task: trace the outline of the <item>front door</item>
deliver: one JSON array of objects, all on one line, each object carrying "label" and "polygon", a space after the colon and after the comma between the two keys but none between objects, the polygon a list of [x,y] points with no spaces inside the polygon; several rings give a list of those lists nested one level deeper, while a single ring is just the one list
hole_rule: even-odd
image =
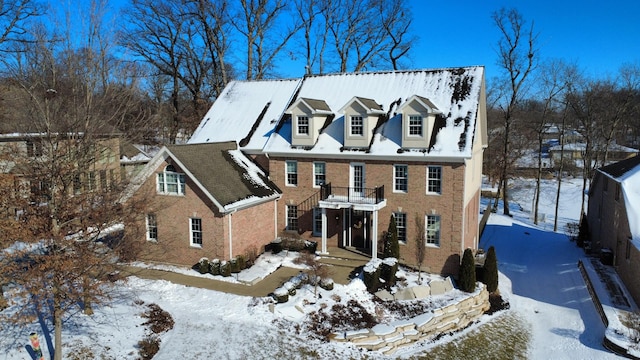
[{"label": "front door", "polygon": [[364,197],[365,179],[365,169],[364,164],[360,163],[351,163],[350,180],[350,196],[356,199],[361,199]]}]

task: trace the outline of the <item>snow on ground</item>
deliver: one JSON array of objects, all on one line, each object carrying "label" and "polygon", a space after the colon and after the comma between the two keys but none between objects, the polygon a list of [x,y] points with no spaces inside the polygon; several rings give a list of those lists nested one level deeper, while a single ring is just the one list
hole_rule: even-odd
[{"label": "snow on ground", "polygon": [[[304,317],[297,307],[313,307],[313,288],[302,288],[295,300],[283,305],[276,305],[273,314],[264,300],[187,287],[163,281],[144,280],[132,277],[125,283],[118,283],[116,301],[108,306],[97,308],[94,316],[90,317],[80,314],[64,323],[63,337],[65,357],[70,358],[85,346],[90,346],[94,358],[119,359],[137,359],[136,343],[147,333],[140,315],[145,309],[144,304],[156,303],[171,314],[176,322],[174,328],[161,336],[160,350],[154,359],[208,359],[212,357],[230,359],[264,359],[281,358],[294,359],[321,358],[386,359],[376,351],[364,354],[353,346],[310,339],[300,329]],[[563,184],[558,233],[553,232],[555,181],[545,181],[540,203],[546,219],[534,227],[530,218],[534,183],[519,179],[513,182],[511,217],[500,215],[501,210],[491,216],[480,245],[484,248],[495,246],[499,262],[501,294],[512,304],[510,310],[528,323],[532,333],[528,354],[530,359],[612,359],[618,357],[603,348],[602,344],[605,328],[598,316],[577,266],[578,259],[584,258],[583,252],[563,234],[565,223],[579,220],[582,180],[570,180]],[[49,357],[52,339],[43,335],[42,323],[34,322],[30,327],[17,327],[3,322],[0,326],[0,359],[30,359],[27,349],[29,333],[34,330],[40,334],[45,356]],[[347,286],[336,285],[332,292],[319,291],[325,300],[357,298],[365,302],[362,283],[356,281]],[[289,265],[291,259],[284,255],[280,258],[271,256],[262,257],[253,271],[270,272],[282,263]],[[420,343],[402,350],[401,357],[425,354],[437,343],[451,340],[449,336],[434,342]],[[462,340],[473,327],[453,336]],[[483,316],[480,323],[492,321],[496,316]],[[249,279],[259,275],[253,273],[241,275]]]}]

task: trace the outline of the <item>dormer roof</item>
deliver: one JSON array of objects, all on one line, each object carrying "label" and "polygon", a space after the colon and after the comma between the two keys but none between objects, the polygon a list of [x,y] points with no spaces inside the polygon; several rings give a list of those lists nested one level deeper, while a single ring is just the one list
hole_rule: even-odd
[{"label": "dormer roof", "polygon": [[285,114],[291,114],[293,109],[301,105],[301,104],[305,106],[310,110],[313,115],[319,114],[320,115],[328,115],[332,114],[331,108],[329,106],[324,100],[313,99],[307,98],[298,98],[285,112]]},{"label": "dormer roof", "polygon": [[410,97],[398,107],[398,112],[402,112],[408,105],[414,102],[420,104],[428,113],[439,114],[443,114],[428,98],[417,95],[413,95]]},{"label": "dormer roof", "polygon": [[355,102],[357,103],[365,109],[367,115],[384,114],[382,106],[372,99],[355,96],[349,100],[338,112],[343,113],[351,105]]}]

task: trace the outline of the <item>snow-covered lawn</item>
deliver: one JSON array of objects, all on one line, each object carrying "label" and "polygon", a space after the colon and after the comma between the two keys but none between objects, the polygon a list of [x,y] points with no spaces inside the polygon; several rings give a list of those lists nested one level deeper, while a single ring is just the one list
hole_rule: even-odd
[{"label": "snow-covered lawn", "polygon": [[[65,323],[63,334],[65,358],[134,359],[138,357],[137,344],[148,331],[141,316],[148,304],[155,303],[171,314],[175,322],[173,329],[161,335],[160,350],[153,359],[303,359],[318,358],[386,359],[377,352],[364,353],[352,345],[329,342],[307,336],[303,315],[299,308],[303,310],[352,298],[371,304],[361,282],[356,281],[346,286],[336,285],[332,292],[321,290],[322,300],[314,301],[313,288],[304,288],[288,303],[275,306],[273,313],[267,301],[178,285],[163,281],[152,281],[132,277],[116,286],[115,302],[95,310],[96,314],[90,317],[79,313]],[[563,234],[565,223],[579,220],[581,180],[563,183],[560,233],[552,232],[555,182],[545,182],[541,199],[541,212],[546,214],[546,220],[538,226],[531,225],[530,214],[534,184],[530,181],[515,180],[512,195],[512,217],[492,214],[480,245],[484,248],[495,246],[499,262],[501,294],[512,304],[510,309],[493,316],[484,315],[480,322],[459,333],[442,337],[436,341],[420,342],[403,349],[395,356],[416,358],[429,357],[428,353],[438,354],[438,358],[488,358],[485,352],[468,350],[479,345],[472,342],[481,331],[508,324],[524,335],[515,343],[522,347],[514,356],[532,359],[612,359],[618,357],[603,348],[602,344],[605,328],[598,316],[577,266],[578,260],[584,256],[583,252]],[[42,326],[45,322],[35,321],[30,327],[17,327],[3,322],[0,326],[0,359],[30,359],[27,349],[29,332],[39,332],[46,357],[50,358],[51,341]],[[497,348],[512,340],[496,330],[495,337],[482,345]],[[275,260],[271,258],[268,266],[257,268],[268,272]],[[455,293],[446,296],[459,296]]]}]

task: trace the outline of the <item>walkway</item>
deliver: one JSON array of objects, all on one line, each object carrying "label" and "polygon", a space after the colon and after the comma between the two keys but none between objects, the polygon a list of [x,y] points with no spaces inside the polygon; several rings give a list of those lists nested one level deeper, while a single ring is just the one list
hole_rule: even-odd
[{"label": "walkway", "polygon": [[[121,269],[121,274],[125,276],[136,276],[142,278],[154,280],[164,280],[183,285],[224,292],[244,296],[259,297],[263,297],[267,296],[277,288],[292,277],[300,273],[300,269],[285,267],[281,267],[258,282],[252,285],[234,283],[207,278],[160,270],[127,266]],[[350,276],[354,269],[365,264],[370,258],[341,248],[329,248],[329,255],[323,256],[320,261],[331,266],[331,276],[335,283],[342,284],[347,284],[350,280]]]}]

